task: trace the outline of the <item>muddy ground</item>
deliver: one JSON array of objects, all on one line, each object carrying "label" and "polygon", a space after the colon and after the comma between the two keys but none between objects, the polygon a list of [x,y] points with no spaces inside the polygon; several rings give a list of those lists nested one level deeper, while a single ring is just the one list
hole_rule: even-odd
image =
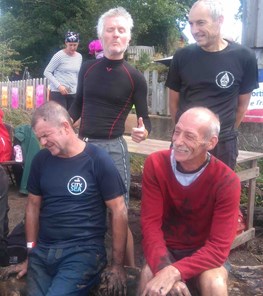
[{"label": "muddy ground", "polygon": [[[234,250],[232,250],[229,258],[232,266],[232,271],[230,275],[229,294],[231,296],[256,296],[263,295],[263,229],[262,224],[256,226],[256,238],[247,244],[239,247]],[[137,186],[136,184],[132,186],[129,214],[129,221],[131,229],[133,233],[135,244],[135,250],[136,266],[141,267],[143,263],[143,258],[141,246],[141,230],[139,221],[140,219],[140,199]],[[9,215],[9,220],[10,230],[23,219],[26,200],[26,196],[19,194],[17,189],[10,185],[9,196],[9,204],[10,208]],[[129,295],[136,295],[130,291]],[[4,296],[3,295],[0,290],[0,296]]]}]

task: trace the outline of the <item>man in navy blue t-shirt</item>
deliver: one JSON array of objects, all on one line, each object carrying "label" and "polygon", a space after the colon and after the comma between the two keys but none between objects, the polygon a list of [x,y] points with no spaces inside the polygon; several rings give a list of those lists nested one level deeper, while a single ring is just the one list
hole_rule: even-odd
[{"label": "man in navy blue t-shirt", "polygon": [[[104,241],[106,229],[106,209],[110,209],[112,220],[112,263],[105,272],[105,275],[110,275],[107,279],[109,290],[117,286],[125,290],[125,275],[123,264],[127,234],[127,212],[123,195],[126,191],[122,180],[109,155],[103,150],[91,144],[80,140],[74,132],[70,118],[66,110],[58,104],[51,101],[41,106],[33,113],[32,126],[37,137],[44,148],[37,154],[32,163],[28,184],[29,195],[26,210],[26,226],[27,246],[29,250],[27,274],[28,296],[53,295],[87,295],[92,287],[98,283],[102,271],[106,265],[106,255]],[[26,271],[26,265],[18,275],[20,278]]]}]

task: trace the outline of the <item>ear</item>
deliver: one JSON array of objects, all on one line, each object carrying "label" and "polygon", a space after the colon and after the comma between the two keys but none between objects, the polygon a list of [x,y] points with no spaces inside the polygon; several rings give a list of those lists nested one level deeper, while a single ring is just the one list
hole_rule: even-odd
[{"label": "ear", "polygon": [[69,123],[70,122],[64,121],[62,124],[62,126],[66,133],[68,134],[70,129],[71,129],[71,127]]},{"label": "ear", "polygon": [[219,15],[218,21],[221,27],[223,25],[224,21],[224,17],[222,14],[220,17]]},{"label": "ear", "polygon": [[207,150],[209,151],[213,149],[215,149],[213,148],[217,145],[218,141],[218,137],[217,136],[213,136],[207,143]]}]

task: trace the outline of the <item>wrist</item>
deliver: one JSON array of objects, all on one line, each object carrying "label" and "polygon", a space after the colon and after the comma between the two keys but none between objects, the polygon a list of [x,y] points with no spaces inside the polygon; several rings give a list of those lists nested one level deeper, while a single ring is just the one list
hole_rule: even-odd
[{"label": "wrist", "polygon": [[27,242],[27,249],[29,250],[33,249],[36,245],[36,242]]}]

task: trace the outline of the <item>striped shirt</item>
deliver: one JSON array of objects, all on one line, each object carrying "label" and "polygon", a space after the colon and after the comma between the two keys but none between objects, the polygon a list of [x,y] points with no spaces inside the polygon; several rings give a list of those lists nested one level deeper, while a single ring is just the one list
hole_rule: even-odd
[{"label": "striped shirt", "polygon": [[70,56],[63,51],[65,50],[60,50],[53,56],[46,68],[44,72],[44,76],[48,79],[50,83],[50,87],[51,91],[58,91],[58,86],[63,85],[68,88],[69,94],[75,94],[76,92],[78,76],[82,61],[82,56],[80,53],[76,52],[74,56]]}]

